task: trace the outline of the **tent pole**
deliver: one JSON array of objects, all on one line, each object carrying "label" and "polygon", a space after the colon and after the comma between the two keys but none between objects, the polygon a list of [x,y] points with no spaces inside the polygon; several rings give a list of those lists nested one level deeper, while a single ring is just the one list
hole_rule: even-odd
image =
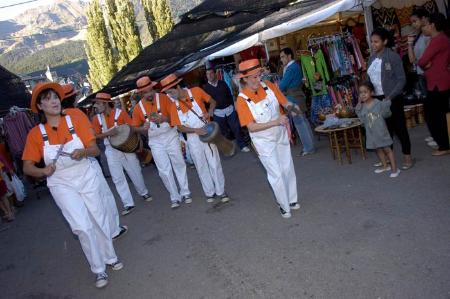
[{"label": "tent pole", "polygon": [[369,6],[365,6],[364,4],[364,0],[359,0],[361,1],[361,5],[364,13],[365,24],[366,32],[366,36],[367,42],[369,46],[371,45],[370,40],[371,33],[373,32],[373,23],[371,7],[369,4]]}]

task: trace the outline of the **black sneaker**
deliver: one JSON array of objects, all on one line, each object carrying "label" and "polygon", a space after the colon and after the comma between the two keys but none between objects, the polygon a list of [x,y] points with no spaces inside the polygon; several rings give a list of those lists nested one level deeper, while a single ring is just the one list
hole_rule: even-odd
[{"label": "black sneaker", "polygon": [[123,211],[121,212],[122,216],[124,216],[130,214],[135,208],[135,206],[128,206],[130,207],[125,207]]},{"label": "black sneaker", "polygon": [[283,218],[289,218],[291,217],[291,213],[290,212],[286,212],[285,210],[280,207],[279,209],[280,209],[281,214]]},{"label": "black sneaker", "polygon": [[144,201],[149,202],[153,200],[152,196],[148,194],[146,194],[142,196],[144,200]]},{"label": "black sneaker", "polygon": [[225,193],[221,195],[218,195],[218,197],[221,201],[223,203],[229,202],[230,200],[230,199],[226,193]]},{"label": "black sneaker", "polygon": [[296,203],[290,203],[290,209],[292,210],[296,210],[300,209],[300,204]]},{"label": "black sneaker", "polygon": [[112,238],[113,242],[114,241],[118,239],[127,233],[128,229],[128,227],[124,225],[122,226],[120,226],[120,230],[119,234]]}]

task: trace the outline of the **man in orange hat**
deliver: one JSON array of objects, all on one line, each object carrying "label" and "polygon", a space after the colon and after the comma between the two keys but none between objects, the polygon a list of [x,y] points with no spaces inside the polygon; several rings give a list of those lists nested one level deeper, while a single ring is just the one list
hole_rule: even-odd
[{"label": "man in orange hat", "polygon": [[[73,233],[77,235],[92,272],[96,274],[95,284],[97,288],[105,287],[108,283],[108,277],[106,270],[108,265],[114,270],[119,270],[123,268],[123,264],[118,260],[112,241],[110,227],[105,220],[106,216],[103,202],[98,198],[101,198],[102,186],[97,171],[92,166],[88,157],[98,156],[100,152],[95,142],[95,137],[90,129],[90,123],[83,118],[62,114],[61,105],[61,100],[64,96],[64,91],[58,83],[48,82],[50,83],[38,83],[34,88],[32,93],[31,110],[40,114],[41,122],[29,132],[22,159],[24,163],[23,171],[26,175],[38,178],[46,178],[48,187],[57,205],[70,226]],[[42,168],[36,166],[43,158],[46,167]]]},{"label": "man in orange hat", "polygon": [[[150,77],[146,76],[139,79],[136,83],[138,92],[141,98],[137,104],[133,112],[133,124],[141,134],[148,134],[148,144],[151,150],[160,177],[164,185],[170,194],[171,208],[178,208],[183,200],[187,204],[192,202],[191,194],[189,189],[186,169],[186,165],[184,161],[179,139],[177,129],[170,125],[170,112],[171,100],[164,94],[158,93],[153,89],[156,83],[151,81]],[[180,189],[178,189],[173,172],[176,175]]]},{"label": "man in orange hat", "polygon": [[126,112],[111,107],[112,102],[111,95],[104,93],[97,93],[94,100],[95,102],[94,107],[98,113],[92,122],[96,135],[96,139],[103,139],[106,146],[105,153],[112,179],[124,206],[124,210],[122,211],[122,215],[128,215],[136,207],[128,185],[124,172],[124,168],[133,183],[138,194],[142,196],[144,200],[150,202],[152,198],[145,185],[140,164],[135,153],[126,153],[118,150],[112,147],[108,138],[118,133],[116,127],[123,124],[132,125],[132,121]]},{"label": "man in orange hat", "polygon": [[[207,202],[214,202],[215,195],[223,202],[228,202],[229,198],[225,191],[225,182],[219,154],[216,145],[202,142],[198,136],[207,134],[205,127],[216,105],[215,101],[201,88],[195,87],[191,89],[187,88],[182,88],[180,85],[181,80],[174,73],[161,80],[162,91],[171,97],[175,103],[171,105],[170,121],[173,126],[177,126],[179,131],[187,134],[187,141],[191,155],[199,176],[204,191],[207,198]],[[210,114],[206,111],[205,102],[210,104],[209,110]]]},{"label": "man in orange hat", "polygon": [[288,112],[294,110],[298,113],[293,104],[289,102],[276,85],[269,81],[261,82],[261,73],[262,69],[257,58],[239,63],[239,77],[244,82],[244,87],[238,97],[236,105],[241,125],[247,127],[250,133],[250,137],[258,153],[260,160],[267,172],[268,180],[272,188],[280,209],[281,214],[283,218],[291,218],[290,209],[300,209],[297,197],[297,185],[296,178],[286,126],[290,120],[282,113],[281,107],[284,107]]},{"label": "man in orange hat", "polygon": [[[102,194],[102,198],[104,201],[105,205],[112,238],[115,240],[121,237],[127,233],[128,227],[124,225],[120,225],[119,215],[115,199],[106,180],[100,163],[100,159],[96,159],[97,157],[90,159],[95,168],[97,169],[101,186]],[[83,118],[87,123],[91,124],[86,114],[79,109],[74,107],[74,105],[77,94],[72,84],[61,85],[64,92],[64,97],[61,102],[61,105],[65,114],[75,117]],[[95,130],[91,127],[92,134],[95,135]]]}]

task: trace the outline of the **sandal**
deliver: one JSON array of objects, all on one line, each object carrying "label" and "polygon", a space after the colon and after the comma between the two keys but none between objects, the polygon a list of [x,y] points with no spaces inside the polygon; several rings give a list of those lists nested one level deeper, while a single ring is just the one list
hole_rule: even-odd
[{"label": "sandal", "polygon": [[412,159],[411,163],[404,163],[401,168],[403,170],[407,170],[412,168],[415,164],[415,159]]}]

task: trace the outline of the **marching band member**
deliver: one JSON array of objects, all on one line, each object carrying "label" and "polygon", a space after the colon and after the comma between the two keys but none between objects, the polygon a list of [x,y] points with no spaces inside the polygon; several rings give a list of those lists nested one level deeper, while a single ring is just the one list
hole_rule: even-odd
[{"label": "marching band member", "polygon": [[[128,227],[124,225],[120,225],[120,221],[116,203],[114,196],[104,176],[100,165],[96,159],[91,157],[89,159],[94,166],[98,172],[101,185],[101,192],[103,196],[104,202],[107,209],[106,212],[108,216],[110,227],[112,239],[116,240],[126,234],[128,230]],[[61,105],[63,109],[63,113],[72,117],[79,117],[84,119],[87,123],[91,124],[86,114],[79,109],[74,107],[74,105],[77,94],[72,84],[61,85],[65,94],[62,100]],[[92,134],[95,135],[95,130],[91,127]]]},{"label": "marching band member", "polygon": [[105,153],[112,179],[124,206],[124,210],[122,211],[122,215],[128,215],[135,207],[134,201],[127,182],[124,172],[124,168],[134,185],[137,192],[148,202],[153,200],[145,185],[140,164],[135,153],[126,153],[118,150],[112,147],[108,138],[117,134],[116,127],[123,124],[127,124],[131,125],[131,120],[127,113],[119,109],[112,108],[110,105],[112,102],[111,95],[104,93],[97,93],[94,100],[95,102],[94,106],[98,113],[92,122],[96,135],[96,139],[104,139],[105,147]]},{"label": "marching band member", "polygon": [[[133,124],[138,132],[148,135],[148,143],[150,148],[161,179],[164,185],[170,194],[171,208],[179,208],[181,201],[190,204],[192,200],[189,189],[185,163],[182,153],[178,133],[175,127],[170,126],[170,112],[171,100],[164,94],[156,93],[153,88],[157,83],[151,81],[149,77],[145,76],[137,80],[138,93],[142,98],[136,106],[133,112]],[[173,173],[175,173],[180,187],[179,192]]]},{"label": "marching band member", "polygon": [[203,135],[207,133],[205,125],[209,120],[209,115],[206,110],[205,103],[210,103],[210,112],[213,112],[215,107],[215,101],[205,92],[201,88],[195,87],[191,89],[185,88],[181,88],[180,84],[181,80],[174,73],[161,80],[162,91],[171,97],[174,101],[171,106],[170,120],[173,126],[177,126],[179,131],[187,134],[187,141],[192,158],[196,168],[205,194],[209,203],[213,202],[215,194],[223,202],[228,202],[229,198],[224,189],[225,182],[218,150],[216,145],[202,142],[199,138],[199,135]]},{"label": "marching band member", "polygon": [[293,110],[298,111],[294,104],[289,103],[277,86],[269,81],[261,82],[261,68],[257,59],[253,59],[239,63],[239,78],[244,81],[245,85],[238,97],[236,105],[241,125],[247,127],[250,133],[252,142],[259,156],[260,160],[267,172],[268,180],[272,188],[279,206],[283,218],[291,218],[290,209],[300,209],[297,197],[297,187],[296,178],[287,131],[285,126],[289,121],[287,117],[281,113],[280,105],[289,111]]},{"label": "marching band member", "polygon": [[[62,114],[60,101],[64,96],[64,92],[58,83],[39,83],[33,88],[31,106],[32,111],[40,115],[41,123],[30,131],[28,135],[23,155],[24,165],[23,169],[25,174],[37,178],[47,178],[47,185],[54,199],[70,226],[73,233],[77,235],[84,253],[90,265],[91,271],[96,274],[96,287],[101,288],[107,285],[108,277],[105,271],[106,265],[110,265],[113,270],[119,270],[123,268],[123,264],[119,262],[113,246],[107,218],[103,201],[99,200],[101,186],[98,173],[86,157],[97,156],[100,152],[95,142],[95,137],[90,129],[90,124],[85,119]],[[46,162],[46,168],[39,168],[34,165],[42,159]]]}]

